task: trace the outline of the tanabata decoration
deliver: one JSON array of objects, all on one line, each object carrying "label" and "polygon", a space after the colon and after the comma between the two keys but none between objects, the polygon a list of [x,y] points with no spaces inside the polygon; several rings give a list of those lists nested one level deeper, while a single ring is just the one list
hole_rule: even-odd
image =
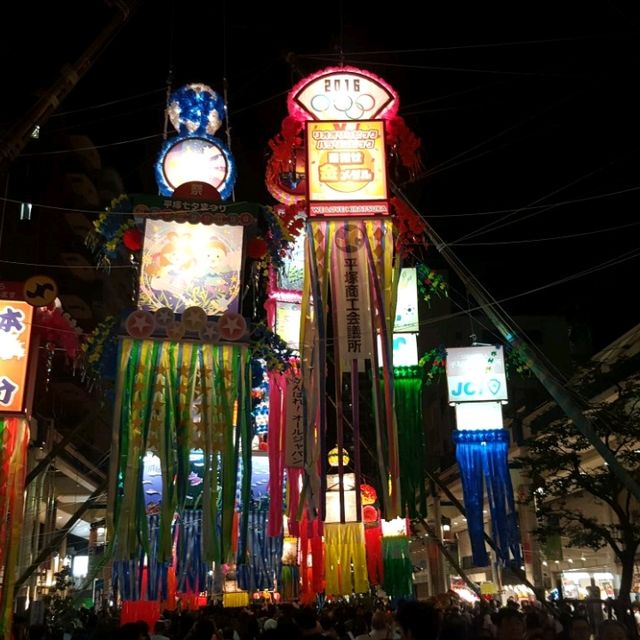
[{"label": "tanabata decoration", "polygon": [[77,325],[75,319],[61,309],[53,304],[46,307],[38,307],[35,312],[34,323],[34,333],[40,337],[43,342],[56,346],[63,349],[67,358],[71,361],[74,361],[78,355],[80,350],[80,338],[81,330]]},{"label": "tanabata decoration", "polygon": [[407,526],[405,518],[398,518],[391,521],[382,521],[382,549],[384,569],[384,577],[383,586],[384,590],[389,596],[397,598],[410,598],[413,594],[412,567],[409,546],[409,539],[407,535]]},{"label": "tanabata decoration", "polygon": [[[250,375],[246,345],[167,342],[158,340],[123,338],[120,347],[115,414],[120,422],[112,453],[113,468],[108,527],[113,533],[114,578],[125,599],[166,599],[168,566],[171,562],[174,535],[182,550],[176,576],[179,586],[188,575],[202,575],[203,566],[233,560],[232,544],[234,532],[236,489],[240,454],[242,450],[241,498],[248,505],[251,467],[251,444],[247,405],[250,388]],[[154,513],[148,514],[142,482],[144,457],[152,451],[158,459],[161,499]],[[147,565],[147,594],[140,593],[142,569]],[[201,459],[199,473],[194,473],[190,459],[196,451]],[[196,501],[189,493],[192,486],[202,488]],[[240,527],[240,536],[246,536],[247,522]]]},{"label": "tanabata decoration", "polygon": [[427,497],[426,493],[424,469],[426,454],[422,407],[423,403],[422,392],[424,381],[423,368],[419,366],[394,367],[395,410],[399,429],[398,440],[401,463],[400,477],[401,489],[404,502],[404,512],[411,518],[427,516]]},{"label": "tanabata decoration", "polygon": [[362,518],[364,526],[367,567],[369,583],[374,586],[383,584],[384,570],[382,551],[382,530],[379,510],[376,505],[377,499],[376,489],[371,486],[363,483],[360,488],[362,503]]},{"label": "tanabata decoration", "polygon": [[495,542],[499,562],[519,568],[522,563],[519,528],[512,483],[508,463],[509,433],[503,426],[501,402],[506,402],[507,396],[503,355],[501,346],[474,345],[469,347],[447,349],[447,376],[449,391],[449,402],[455,406],[457,428],[453,434],[463,490],[465,508],[474,563],[478,566],[487,566],[489,562],[484,539],[484,517],[485,485],[491,521],[492,535]]},{"label": "tanabata decoration", "polygon": [[27,451],[29,443],[29,425],[27,420],[21,417],[0,416],[0,541],[0,571],[3,577],[0,587],[0,638],[9,638],[12,630],[12,617],[14,605],[14,586],[16,579],[16,569],[21,535],[22,515],[27,464]]}]

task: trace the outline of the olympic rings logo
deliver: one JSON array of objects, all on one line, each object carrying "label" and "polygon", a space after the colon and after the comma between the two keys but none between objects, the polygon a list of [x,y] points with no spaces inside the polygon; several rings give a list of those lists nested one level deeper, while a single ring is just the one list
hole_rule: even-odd
[{"label": "olympic rings logo", "polygon": [[313,110],[318,113],[325,113],[333,109],[333,110],[344,114],[346,119],[353,120],[361,120],[366,113],[371,111],[376,105],[374,97],[369,94],[361,94],[356,98],[343,94],[338,95],[332,102],[330,97],[325,94],[315,94],[310,101],[310,105]]}]

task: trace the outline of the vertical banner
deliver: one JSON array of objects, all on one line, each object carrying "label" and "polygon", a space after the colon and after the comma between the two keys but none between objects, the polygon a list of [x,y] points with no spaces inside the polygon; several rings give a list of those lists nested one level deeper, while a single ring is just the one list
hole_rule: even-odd
[{"label": "vertical banner", "polygon": [[16,569],[23,519],[24,497],[24,487],[27,463],[27,452],[29,440],[29,426],[27,420],[16,417],[0,417],[0,541],[0,573],[2,577],[0,584],[0,638],[7,639],[11,637],[11,627],[14,599],[14,586],[16,579]]},{"label": "vertical banner", "polygon": [[364,232],[357,224],[341,223],[333,223],[339,226],[335,230],[334,240],[332,285],[335,289],[337,332],[336,338],[339,343],[340,364],[343,371],[350,370],[353,361],[357,360],[362,371],[363,361],[372,358],[374,343],[371,321],[371,305]]},{"label": "vertical banner", "polygon": [[285,439],[285,452],[284,467],[304,468],[304,443],[305,439],[303,419],[303,398],[302,377],[296,374],[287,377],[286,390],[286,416]]},{"label": "vertical banner", "polygon": [[34,307],[25,302],[14,300],[0,300],[0,413],[18,413],[23,411],[26,395],[27,376],[29,349]]}]

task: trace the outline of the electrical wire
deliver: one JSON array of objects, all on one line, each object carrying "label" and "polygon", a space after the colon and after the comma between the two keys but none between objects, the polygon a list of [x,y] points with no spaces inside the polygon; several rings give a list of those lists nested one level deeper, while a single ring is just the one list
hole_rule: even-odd
[{"label": "electrical wire", "polygon": [[456,246],[493,246],[504,245],[525,244],[541,242],[572,239],[591,235],[604,233],[640,225],[640,220],[622,225],[589,231],[571,234],[541,238],[534,238],[504,241],[484,242],[475,242],[465,243],[467,242],[456,243]]}]

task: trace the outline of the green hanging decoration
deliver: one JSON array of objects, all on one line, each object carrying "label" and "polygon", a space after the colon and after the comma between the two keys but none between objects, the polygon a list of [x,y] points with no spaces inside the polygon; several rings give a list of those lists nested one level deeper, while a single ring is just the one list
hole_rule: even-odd
[{"label": "green hanging decoration", "polygon": [[[117,485],[111,493],[110,526],[114,534],[114,560],[135,562],[135,571],[142,571],[141,551],[165,570],[172,558],[174,520],[180,523],[187,508],[191,469],[189,457],[192,450],[201,449],[204,455],[202,503],[197,505],[202,511],[202,540],[200,551],[203,561],[223,562],[231,558],[240,449],[244,452],[242,484],[247,486],[250,479],[250,427],[244,399],[249,388],[247,381],[249,363],[246,345],[185,343],[125,338],[121,341],[117,384],[116,415],[118,428],[115,434],[113,452]],[[143,460],[148,450],[159,457],[162,473],[162,495],[159,508],[159,521],[155,538],[150,530],[143,485]]]},{"label": "green hanging decoration", "polygon": [[432,269],[425,265],[420,263],[416,265],[417,283],[419,293],[423,300],[429,305],[434,295],[441,297],[448,297],[448,286],[442,275],[437,273]]},{"label": "green hanging decoration", "polygon": [[384,572],[383,587],[385,592],[390,596],[396,598],[408,598],[413,596],[412,564],[410,559],[409,544],[407,536],[398,536],[382,537],[382,548]]},{"label": "green hanging decoration", "polygon": [[426,462],[426,451],[423,424],[422,397],[423,379],[421,367],[395,367],[394,374],[395,409],[398,427],[399,453],[401,462],[400,473],[401,494],[403,501],[406,515],[412,518],[417,517],[426,517],[427,511],[424,470]]}]

